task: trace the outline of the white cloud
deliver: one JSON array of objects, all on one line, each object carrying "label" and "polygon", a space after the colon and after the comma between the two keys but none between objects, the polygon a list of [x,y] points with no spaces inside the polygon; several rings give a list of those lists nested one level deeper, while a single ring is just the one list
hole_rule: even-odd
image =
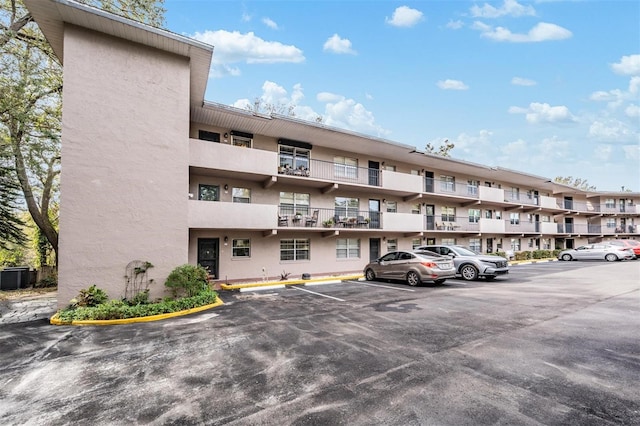
[{"label": "white cloud", "polygon": [[231,32],[222,30],[194,33],[193,38],[214,46],[214,54],[212,60],[212,76],[217,77],[223,75],[239,75],[239,69],[231,66],[232,63],[244,62],[248,64],[265,63],[299,63],[305,60],[302,50],[292,45],[286,45],[279,42],[266,41],[251,32],[244,34],[237,31]]},{"label": "white cloud", "polygon": [[271,19],[267,17],[264,17],[262,20],[263,23],[268,27],[272,29],[278,29],[278,24]]},{"label": "white cloud", "polygon": [[515,17],[526,16],[535,16],[537,11],[531,6],[525,6],[520,4],[515,0],[505,0],[502,6],[498,8],[486,3],[482,7],[475,5],[470,9],[471,15],[474,17],[489,18],[496,18],[504,16],[511,16]]},{"label": "white cloud", "polygon": [[640,118],[640,106],[634,104],[630,104],[625,110],[625,114],[629,117],[634,118]]},{"label": "white cloud", "polygon": [[623,151],[625,155],[625,159],[637,162],[640,161],[640,144],[636,144],[634,145],[626,145],[622,147]]},{"label": "white cloud", "polygon": [[350,40],[341,38],[338,34],[335,34],[325,42],[323,46],[323,50],[338,54],[356,54],[357,52],[352,49],[352,45]]},{"label": "white cloud", "polygon": [[339,95],[327,92],[321,92],[317,94],[316,98],[319,102],[326,103],[333,102],[337,102],[343,98],[341,95]]},{"label": "white cloud", "polygon": [[401,6],[396,8],[393,14],[392,18],[386,18],[386,22],[391,25],[398,27],[411,27],[415,25],[423,19],[423,14],[421,11],[405,6]]},{"label": "white cloud", "polygon": [[594,150],[594,154],[599,160],[607,162],[611,160],[613,151],[613,147],[610,145],[597,145]]},{"label": "white cloud", "polygon": [[614,72],[618,74],[631,75],[635,76],[640,75],[640,54],[634,54],[636,55],[623,56],[618,63],[611,64],[611,67]]},{"label": "white cloud", "polygon": [[446,79],[448,80],[442,80],[437,82],[437,86],[441,89],[446,90],[468,90],[466,89],[470,88],[461,81],[457,80]]},{"label": "white cloud", "polygon": [[518,77],[513,77],[511,81],[511,84],[521,86],[533,86],[537,84],[535,81],[530,79]]},{"label": "white cloud", "polygon": [[[590,138],[602,141],[615,142],[628,142],[634,138],[634,133],[628,126],[628,125],[616,119],[611,119],[603,120],[597,120],[592,123],[589,128],[588,135]],[[635,137],[637,140],[637,133]]]},{"label": "white cloud", "polygon": [[361,104],[352,99],[341,97],[340,99],[329,102],[325,105],[325,113],[323,116],[323,122],[327,125],[346,129],[362,133],[374,135],[378,137],[383,137],[387,136],[391,133],[376,123],[372,112],[369,111]]},{"label": "white cloud", "polygon": [[547,123],[551,124],[560,123],[568,123],[575,122],[576,118],[572,115],[566,106],[551,106],[546,103],[531,103],[528,108],[516,107],[513,106],[508,109],[509,113],[516,114],[525,114],[527,122],[531,124],[536,124]]},{"label": "white cloud", "polygon": [[450,29],[456,30],[461,28],[465,25],[464,24],[461,20],[451,21],[451,20],[447,23],[446,27]]},{"label": "white cloud", "polygon": [[481,22],[475,22],[472,28],[481,31],[481,36],[495,41],[520,43],[541,42],[555,40],[562,40],[572,37],[571,31],[554,24],[541,22],[537,24],[526,34],[522,34],[512,33],[509,29],[502,27],[498,27],[494,28]]}]

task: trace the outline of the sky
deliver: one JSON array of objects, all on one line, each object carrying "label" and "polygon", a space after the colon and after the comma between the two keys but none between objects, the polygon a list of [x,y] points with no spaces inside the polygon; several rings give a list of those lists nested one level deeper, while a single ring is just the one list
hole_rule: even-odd
[{"label": "sky", "polygon": [[205,100],[247,109],[257,99],[287,114],[290,106],[296,118],[312,121],[319,117],[327,125],[424,149],[428,143],[437,148],[447,140],[455,144],[450,157],[489,166],[497,166],[552,179],[558,176],[580,178],[602,191],[640,190],[640,2],[636,0],[508,0],[492,1],[434,0],[412,1],[267,0],[249,1],[165,0],[166,29],[215,46]]}]

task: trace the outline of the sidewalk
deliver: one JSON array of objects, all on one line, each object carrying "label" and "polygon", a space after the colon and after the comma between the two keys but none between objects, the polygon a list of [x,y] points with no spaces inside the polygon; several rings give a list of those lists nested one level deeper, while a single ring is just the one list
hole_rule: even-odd
[{"label": "sidewalk", "polygon": [[54,291],[45,293],[21,296],[4,300],[0,300],[0,326],[4,324],[10,324],[26,322],[45,319],[49,319],[57,310],[57,292]]}]

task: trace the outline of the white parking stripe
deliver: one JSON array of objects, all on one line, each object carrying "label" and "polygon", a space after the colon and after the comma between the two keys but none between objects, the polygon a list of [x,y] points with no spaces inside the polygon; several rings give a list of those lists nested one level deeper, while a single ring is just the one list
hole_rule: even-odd
[{"label": "white parking stripe", "polygon": [[[365,282],[361,282],[359,281],[356,283],[360,284],[374,287],[378,287],[392,289],[396,290],[403,291],[415,292],[417,290],[412,289],[402,288],[395,287],[369,283]],[[355,282],[353,281],[348,281],[351,282]]]},{"label": "white parking stripe", "polygon": [[335,297],[323,294],[308,290],[295,286],[291,286],[291,288],[301,291],[307,292],[313,294],[320,296],[330,298],[339,301],[345,302],[345,300]]}]

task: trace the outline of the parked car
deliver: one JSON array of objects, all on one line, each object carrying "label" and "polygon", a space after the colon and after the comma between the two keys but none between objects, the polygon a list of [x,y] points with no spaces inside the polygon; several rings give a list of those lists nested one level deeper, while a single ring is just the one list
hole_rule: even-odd
[{"label": "parked car", "polygon": [[563,261],[580,260],[604,260],[608,261],[627,260],[634,259],[635,255],[632,249],[626,247],[609,244],[598,243],[596,244],[589,244],[578,247],[574,249],[567,249],[558,253],[558,259]]},{"label": "parked car", "polygon": [[636,240],[626,239],[620,239],[616,240],[611,240],[603,242],[613,245],[620,246],[632,249],[636,257],[636,259],[640,258],[640,242]]},{"label": "parked car", "polygon": [[470,281],[477,280],[480,276],[488,280],[493,280],[499,275],[509,274],[508,259],[503,257],[494,255],[484,255],[462,246],[452,245],[427,245],[418,247],[415,251],[420,252],[427,251],[442,255],[452,257],[456,271],[464,280]]},{"label": "parked car", "polygon": [[439,284],[443,283],[446,279],[455,277],[456,271],[453,263],[450,258],[437,255],[433,253],[416,253],[404,251],[394,251],[386,254],[376,260],[371,262],[365,266],[364,271],[365,278],[370,281],[378,279],[403,280],[412,286],[416,286],[426,281],[430,281]]}]

